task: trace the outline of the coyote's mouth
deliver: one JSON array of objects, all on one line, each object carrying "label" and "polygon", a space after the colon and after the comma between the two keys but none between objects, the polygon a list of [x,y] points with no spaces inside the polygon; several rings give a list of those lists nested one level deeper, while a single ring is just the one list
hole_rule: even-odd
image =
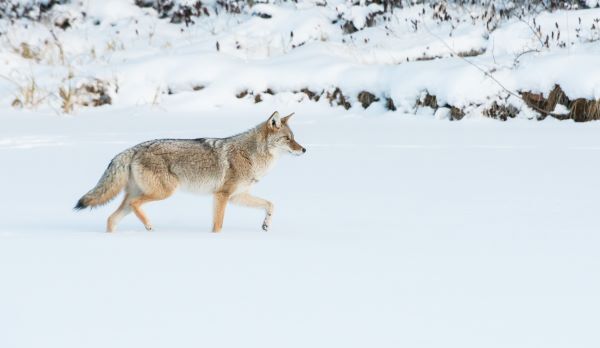
[{"label": "coyote's mouth", "polygon": [[289,153],[294,155],[297,156],[303,155],[306,151],[306,149],[304,148],[302,148],[298,150],[289,150]]}]

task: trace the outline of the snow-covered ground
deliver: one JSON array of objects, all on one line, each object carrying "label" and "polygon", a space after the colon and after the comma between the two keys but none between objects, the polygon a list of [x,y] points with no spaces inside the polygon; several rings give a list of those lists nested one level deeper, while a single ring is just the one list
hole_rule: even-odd
[{"label": "snow-covered ground", "polygon": [[[382,7],[338,0],[258,3],[239,14],[215,12],[215,1],[202,2],[211,15],[196,17],[189,26],[161,18],[155,9],[136,6],[129,0],[82,0],[56,5],[38,21],[0,18],[0,280],[0,348],[225,347],[596,348],[600,346],[600,237],[598,227],[600,124],[552,120],[532,121],[538,114],[454,53],[465,55],[509,89],[547,94],[557,83],[571,100],[600,98],[600,10],[555,11],[505,17],[481,7],[447,8],[451,20],[436,18],[446,10],[428,5],[410,6],[368,19]],[[115,153],[147,139],[227,136],[245,130],[266,119],[275,110],[297,113],[291,122],[297,141],[309,150],[302,157],[284,157],[253,191],[277,205],[270,232],[261,231],[262,212],[233,206],[227,208],[223,233],[211,234],[212,198],[179,193],[167,200],[144,206],[156,230],[148,233],[134,216],[126,217],[115,234],[104,233],[106,217],[116,208],[118,200],[92,211],[73,212],[76,201],[95,184]],[[503,123],[483,117],[481,112],[495,102],[517,107],[518,118]],[[357,95],[365,90],[380,99],[364,110]],[[445,121],[453,106],[467,113],[462,122]],[[438,110],[420,104],[435,94]]]},{"label": "snow-covered ground", "polygon": [[[370,118],[324,107],[267,104],[250,109],[244,102],[219,109],[197,107],[183,113],[178,103],[166,104],[163,109],[140,107],[61,118],[52,115],[15,113],[2,116],[0,152],[2,171],[0,242],[0,347],[7,347],[360,347],[597,347],[600,304],[600,266],[597,204],[600,143],[598,124],[484,120],[455,123],[391,113]],[[115,234],[104,234],[105,219],[118,203],[90,211],[72,212],[72,205],[95,183],[113,154],[140,141],[157,137],[226,136],[263,120],[275,106],[283,112],[298,111],[293,126],[298,141],[309,149],[304,157],[284,157],[254,191],[277,204],[271,232],[260,230],[262,212],[230,206],[222,234],[210,234],[211,199],[183,194],[146,206],[156,230],[148,233],[134,216],[127,217]]]}]

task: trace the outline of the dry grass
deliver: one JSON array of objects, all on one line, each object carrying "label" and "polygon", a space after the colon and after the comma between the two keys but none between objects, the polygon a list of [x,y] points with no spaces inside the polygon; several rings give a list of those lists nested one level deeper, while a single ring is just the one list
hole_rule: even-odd
[{"label": "dry grass", "polygon": [[37,49],[35,49],[25,42],[22,42],[15,50],[20,56],[26,59],[34,60],[37,62],[41,61],[40,55],[40,51]]},{"label": "dry grass", "polygon": [[[55,32],[56,27],[48,27],[49,37],[42,42],[36,43],[22,42],[17,45],[13,44],[7,39],[15,53],[26,59],[45,64],[62,66],[68,68],[69,73],[59,84],[45,89],[41,89],[32,72],[32,77],[14,79],[3,77],[16,85],[14,101],[10,104],[14,107],[25,108],[35,108],[46,101],[52,106],[59,107],[65,113],[73,113],[78,106],[97,106],[113,103],[108,91],[111,84],[97,79],[83,78],[79,85],[73,83],[75,77],[66,52],[61,41]],[[92,49],[91,54],[92,58],[96,59],[96,50]],[[46,92],[51,90],[56,92]]]},{"label": "dry grass", "polygon": [[426,91],[424,95],[419,99],[417,100],[416,105],[417,107],[421,106],[422,107],[430,107],[434,109],[434,110],[438,108],[437,98],[435,95],[431,95]]},{"label": "dry grass", "polygon": [[[414,59],[416,61],[429,61],[433,60],[440,59],[443,57],[439,55],[433,56],[429,56],[425,54],[427,53],[423,53],[423,55]],[[410,61],[409,57],[408,59],[407,57],[407,62]]]},{"label": "dry grass", "polygon": [[482,49],[472,49],[468,51],[459,52],[456,54],[460,57],[472,57],[481,55],[485,53],[485,48],[480,48]]},{"label": "dry grass", "polygon": [[[113,103],[108,91],[110,87],[108,83],[98,79],[93,79],[95,80],[88,81],[75,88],[73,88],[70,82],[67,87],[60,87],[58,94],[61,101],[61,108],[64,113],[70,113],[74,112],[77,106],[89,107],[90,106],[95,107]],[[157,91],[151,104],[156,106],[159,102],[160,94],[160,88],[157,88]]]},{"label": "dry grass", "polygon": [[555,85],[553,89],[549,94],[548,98],[544,106],[546,110],[552,111],[556,108],[557,104],[565,105],[566,106],[570,105],[571,101],[569,99],[559,86]]},{"label": "dry grass", "polygon": [[47,98],[47,94],[43,92],[37,83],[33,76],[29,77],[25,83],[21,84],[13,80],[9,79],[8,80],[14,83],[17,87],[16,95],[14,99],[11,104],[13,107],[22,108],[35,108],[39,106]]},{"label": "dry grass", "polygon": [[38,63],[43,61],[50,64],[54,64],[57,62],[62,65],[66,65],[66,55],[62,44],[52,29],[48,29],[52,39],[50,40],[45,40],[37,46],[27,42],[22,42],[17,45],[11,43],[9,39],[8,42],[14,52],[22,57],[26,59],[33,60]]},{"label": "dry grass", "polygon": [[432,95],[425,91],[425,94],[421,98],[416,101],[416,107],[430,107],[436,111],[440,107],[445,107],[450,108],[450,121],[461,120],[464,118],[465,114],[464,110],[458,107],[449,104],[439,105],[436,95]]},{"label": "dry grass", "polygon": [[570,106],[570,118],[577,122],[583,122],[595,120],[600,120],[600,100],[589,100],[582,98],[580,98],[573,101]]},{"label": "dry grass", "polygon": [[61,98],[62,102],[62,103],[61,107],[64,113],[71,113],[74,109],[75,104],[74,91],[71,86],[70,86],[66,88],[64,87],[60,87],[59,90],[59,97]]},{"label": "dry grass", "polygon": [[357,98],[358,100],[361,104],[364,109],[366,109],[374,102],[380,101],[379,100],[379,98],[378,98],[373,94],[367,91],[363,91],[358,94]]},{"label": "dry grass", "polygon": [[125,48],[124,44],[116,39],[112,39],[112,40],[106,42],[106,50],[109,51],[114,52],[120,50],[124,50]]},{"label": "dry grass", "polygon": [[49,30],[52,37],[54,41],[55,46],[58,48],[59,52],[59,58],[62,65],[65,65],[66,62],[65,53],[64,49],[62,44],[56,35],[53,30]]},{"label": "dry grass", "polygon": [[343,106],[346,110],[350,109],[351,105],[347,98],[342,92],[339,87],[336,87],[333,92],[329,92],[329,90],[326,94],[326,97],[329,101],[331,106],[335,104],[341,106]]},{"label": "dry grass", "polygon": [[464,118],[465,114],[465,112],[461,109],[457,107],[453,106],[451,106],[450,109],[450,120],[452,121],[456,120],[460,120]]},{"label": "dry grass", "polygon": [[391,97],[387,97],[386,100],[385,105],[386,109],[392,111],[396,111],[397,109],[393,100]]},{"label": "dry grass", "polygon": [[304,88],[300,90],[300,92],[305,94],[309,99],[315,101],[319,101],[320,98],[323,93],[323,91],[319,92],[321,93],[315,92],[307,88]]},{"label": "dry grass", "polygon": [[[473,57],[481,55],[485,53],[485,49],[470,49],[472,50],[458,52],[455,54],[459,57],[465,58],[466,57]],[[428,61],[445,58],[445,56],[441,55],[428,55],[428,54],[424,52],[422,56],[413,59],[416,61]],[[453,52],[450,56],[454,56]],[[406,61],[410,61],[409,57]]]},{"label": "dry grass", "polygon": [[504,105],[498,104],[495,100],[491,106],[483,110],[483,115],[487,116],[487,117],[500,120],[505,121],[510,118],[515,118],[519,112],[519,111],[515,106],[511,105]]},{"label": "dry grass", "polygon": [[[600,120],[600,100],[592,100],[583,98],[579,98],[571,101],[558,84],[551,91],[546,99],[542,93],[521,92],[521,97],[527,105],[537,110],[542,110],[539,119],[541,120],[549,116],[562,120],[571,119],[577,122],[585,122],[595,120]],[[569,114],[561,115],[551,114],[558,104],[565,106],[569,110]]]}]

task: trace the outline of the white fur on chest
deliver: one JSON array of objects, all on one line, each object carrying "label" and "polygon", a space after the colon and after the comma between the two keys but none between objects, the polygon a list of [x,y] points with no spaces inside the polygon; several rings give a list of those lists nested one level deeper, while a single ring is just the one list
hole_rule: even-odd
[{"label": "white fur on chest", "polygon": [[259,165],[254,166],[253,174],[253,178],[256,182],[257,181],[261,179],[272,169],[279,156],[279,155],[278,151],[277,153],[272,153],[272,154],[271,158],[267,161],[264,162]]},{"label": "white fur on chest", "polygon": [[250,191],[248,190],[257,183],[271,170],[274,165],[276,161],[277,157],[273,156],[270,160],[253,166],[251,171],[247,175],[244,180],[239,182],[235,189],[234,194]]},{"label": "white fur on chest", "polygon": [[206,178],[202,180],[190,181],[180,181],[180,189],[183,191],[192,193],[197,194],[210,194],[216,191],[220,187],[221,182],[217,180]]}]

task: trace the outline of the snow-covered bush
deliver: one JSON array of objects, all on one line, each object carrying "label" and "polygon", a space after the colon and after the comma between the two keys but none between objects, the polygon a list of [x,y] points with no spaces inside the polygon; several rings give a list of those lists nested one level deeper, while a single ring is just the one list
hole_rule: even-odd
[{"label": "snow-covered bush", "polygon": [[220,11],[230,13],[237,14],[241,13],[253,3],[249,0],[217,0],[213,2],[209,2],[198,0],[135,0],[136,5],[142,7],[150,7],[156,10],[160,18],[169,18],[170,22],[176,24],[183,23],[187,26],[195,23],[194,18],[202,16],[208,16],[216,14]]},{"label": "snow-covered bush", "polygon": [[0,18],[16,19],[25,18],[33,20],[39,20],[42,14],[49,11],[55,5],[68,2],[70,0],[0,0]]}]

